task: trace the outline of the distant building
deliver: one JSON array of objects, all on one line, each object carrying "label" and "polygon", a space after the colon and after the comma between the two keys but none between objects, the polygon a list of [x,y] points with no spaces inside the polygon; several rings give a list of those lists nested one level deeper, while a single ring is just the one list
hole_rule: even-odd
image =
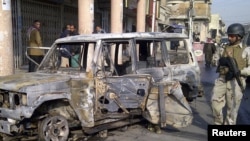
[{"label": "distant building", "polygon": [[215,40],[217,43],[220,42],[221,39],[224,35],[225,37],[226,29],[225,24],[222,20],[219,14],[212,14],[211,16],[211,20],[209,24],[209,34],[208,34],[209,36],[208,37],[215,39]]},{"label": "distant building", "polygon": [[[172,24],[177,23],[175,24],[184,25],[186,28],[187,32],[195,37],[200,39],[201,41],[205,41],[208,35],[208,26],[210,21],[211,9],[210,11],[211,0],[188,0],[190,1],[184,0],[167,0],[167,4],[169,11],[169,23]],[[191,18],[192,20],[189,19]]]}]

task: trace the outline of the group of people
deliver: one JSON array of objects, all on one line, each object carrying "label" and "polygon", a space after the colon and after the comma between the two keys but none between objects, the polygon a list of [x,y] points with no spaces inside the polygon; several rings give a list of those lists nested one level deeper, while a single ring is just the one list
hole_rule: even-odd
[{"label": "group of people", "polygon": [[[41,22],[38,20],[34,20],[32,26],[30,27],[29,28],[27,32],[28,46],[30,47],[27,51],[29,52],[27,52],[30,59],[29,60],[29,65],[28,72],[35,72],[37,67],[37,64],[40,64],[44,57],[45,53],[46,52],[42,49],[37,48],[43,46],[40,31]],[[65,26],[59,38],[63,38],[64,37],[78,35],[78,33],[75,27],[75,25],[71,24],[69,24]]]},{"label": "group of people", "polygon": [[[29,65],[28,63],[29,69],[28,67],[28,72],[35,72],[37,67],[37,64],[40,64],[44,57],[45,53],[46,52],[42,49],[37,48],[43,46],[40,31],[41,22],[38,20],[34,20],[32,25],[27,31],[27,36],[29,49],[27,51],[29,59]],[[74,24],[67,24],[63,29],[62,33],[60,34],[59,38],[63,38],[63,37],[79,35]],[[95,28],[96,31],[93,33],[106,33],[104,29],[101,28],[101,26],[97,25]],[[65,65],[71,66],[71,55],[70,55],[67,53],[64,54],[62,53],[63,56],[69,59],[69,63]],[[69,51],[68,52],[72,53],[72,55],[73,55],[77,54],[71,50],[65,46],[65,49]]]},{"label": "group of people", "polygon": [[[72,47],[69,45],[62,45],[62,48],[65,50],[61,50],[61,66],[68,67],[77,67],[80,65],[77,62],[79,58],[79,54],[80,50],[79,50],[80,48],[74,46]],[[60,37],[60,38],[64,38],[65,37],[79,35],[79,34],[76,29],[74,24],[67,24],[63,29],[61,34]]]}]

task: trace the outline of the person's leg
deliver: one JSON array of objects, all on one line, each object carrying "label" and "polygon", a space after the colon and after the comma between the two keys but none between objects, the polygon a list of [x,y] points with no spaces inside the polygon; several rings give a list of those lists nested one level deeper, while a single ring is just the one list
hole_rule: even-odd
[{"label": "person's leg", "polygon": [[[37,64],[33,63],[35,62],[29,61],[29,72],[35,72],[37,67],[38,67]],[[43,59],[43,56],[30,56],[31,60],[32,59],[39,64],[40,64]]]},{"label": "person's leg", "polygon": [[[29,67],[28,72],[34,72],[35,70],[35,63],[34,62],[30,60],[29,61]],[[35,59],[35,56],[31,55],[29,56],[33,61]]]},{"label": "person's leg", "polygon": [[225,124],[228,125],[235,125],[236,123],[237,116],[238,114],[238,110],[240,106],[241,100],[243,95],[241,90],[239,86],[238,85],[236,80],[232,80],[227,83],[228,87],[226,97],[227,105],[226,103],[227,107],[227,114],[225,120]]},{"label": "person's leg", "polygon": [[223,111],[222,113],[223,108],[225,105],[225,101],[226,85],[225,80],[222,78],[217,78],[215,81],[215,85],[213,89],[213,95],[212,93],[211,103],[212,111],[214,119],[214,124],[217,125],[222,125],[223,123]]},{"label": "person's leg", "polygon": [[211,54],[213,53],[209,54],[209,60],[208,63],[210,67],[212,64],[213,58],[213,54]]},{"label": "person's leg", "polygon": [[208,67],[209,67],[209,57],[206,53],[205,55],[205,66]]},{"label": "person's leg", "polygon": [[37,56],[37,62],[39,65],[42,61],[44,57],[45,56]]}]

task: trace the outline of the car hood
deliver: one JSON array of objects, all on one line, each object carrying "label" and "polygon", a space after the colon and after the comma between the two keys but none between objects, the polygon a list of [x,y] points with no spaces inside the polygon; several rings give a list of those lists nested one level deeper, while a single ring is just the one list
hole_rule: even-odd
[{"label": "car hood", "polygon": [[33,86],[45,84],[56,82],[64,82],[70,80],[70,76],[59,74],[54,74],[40,73],[34,72],[36,73],[23,73],[6,76],[1,76],[0,79],[0,89],[14,91],[21,91],[29,86]]}]

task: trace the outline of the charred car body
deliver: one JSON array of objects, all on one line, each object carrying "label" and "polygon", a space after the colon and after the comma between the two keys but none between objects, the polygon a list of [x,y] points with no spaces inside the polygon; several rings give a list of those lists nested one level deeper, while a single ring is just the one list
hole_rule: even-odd
[{"label": "charred car body", "polygon": [[[70,136],[73,130],[79,129],[86,134],[91,134],[101,132],[111,128],[121,127],[138,121],[142,118],[147,120],[151,123],[163,126],[170,125],[177,128],[185,127],[191,124],[193,119],[192,110],[182,92],[198,94],[199,74],[199,69],[194,65],[196,61],[191,49],[189,41],[185,35],[176,33],[125,33],[123,34],[97,34],[72,36],[56,40],[54,44],[50,47],[44,59],[38,67],[37,71],[32,73],[24,73],[1,77],[0,82],[0,130],[2,139],[13,137],[17,138],[25,135],[36,136],[41,140],[67,140]],[[183,64],[193,68],[188,70],[183,66],[174,64]],[[178,50],[175,46],[171,46],[172,42],[176,43],[179,42]]]}]

